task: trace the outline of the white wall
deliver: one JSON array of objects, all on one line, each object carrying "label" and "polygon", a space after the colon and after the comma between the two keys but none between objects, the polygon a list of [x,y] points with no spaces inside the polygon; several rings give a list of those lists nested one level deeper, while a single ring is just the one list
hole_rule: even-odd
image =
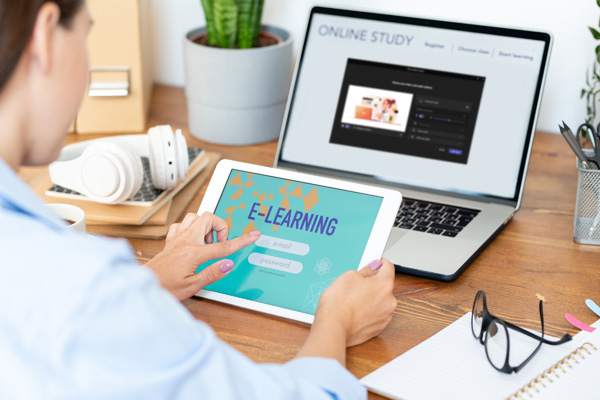
[{"label": "white wall", "polygon": [[[329,0],[326,4],[311,0],[265,0],[263,23],[279,26],[291,31],[294,39],[296,52],[303,37],[306,20],[311,7],[316,4],[337,7],[357,8],[395,14],[423,16],[468,22],[532,28],[550,31],[554,36],[554,45],[537,128],[545,131],[558,132],[557,124],[563,119],[573,128],[583,121],[586,115],[585,102],[579,98],[581,90],[585,85],[585,74],[594,57],[594,48],[598,43],[594,41],[587,26],[597,26],[600,12],[595,0],[505,0],[501,1],[479,0],[383,0],[375,1],[353,0]],[[186,31],[204,24],[200,0],[147,0],[151,2],[153,31],[155,80],[161,83],[182,86],[184,82],[182,44]]]}]

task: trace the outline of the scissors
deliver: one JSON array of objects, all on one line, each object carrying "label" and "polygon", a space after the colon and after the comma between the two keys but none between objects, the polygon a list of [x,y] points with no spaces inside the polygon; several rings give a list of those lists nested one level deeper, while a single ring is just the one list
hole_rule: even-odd
[{"label": "scissors", "polygon": [[599,135],[600,131],[600,122],[596,128],[591,123],[583,123],[577,128],[576,135],[576,140],[577,144],[581,146],[580,143],[580,136],[583,130],[587,128],[588,135],[592,143],[593,153],[587,151],[582,148],[588,161],[593,162],[597,168],[600,168],[600,147],[599,145],[600,139]]},{"label": "scissors", "polygon": [[588,169],[599,169],[595,164],[588,160],[587,156],[583,151],[581,147],[579,139],[575,137],[570,129],[563,120],[562,122],[563,126],[559,124],[560,133],[562,134],[566,141],[573,151],[583,167],[583,168]]}]

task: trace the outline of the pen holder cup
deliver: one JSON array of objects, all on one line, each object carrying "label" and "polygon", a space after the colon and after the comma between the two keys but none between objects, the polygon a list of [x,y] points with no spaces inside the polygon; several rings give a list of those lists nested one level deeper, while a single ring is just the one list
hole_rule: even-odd
[{"label": "pen holder cup", "polygon": [[578,182],[574,221],[574,241],[581,244],[600,245],[600,170],[586,169],[577,161],[578,177]]}]

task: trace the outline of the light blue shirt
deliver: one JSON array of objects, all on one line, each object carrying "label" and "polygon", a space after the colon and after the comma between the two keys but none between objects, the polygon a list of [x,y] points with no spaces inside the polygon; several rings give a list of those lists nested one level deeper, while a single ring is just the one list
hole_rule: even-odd
[{"label": "light blue shirt", "polygon": [[187,309],[159,285],[157,278],[149,269],[138,265],[127,242],[123,240],[90,237],[65,229],[65,223],[51,213],[22,180],[0,158],[0,399],[322,399],[366,399],[366,389],[336,361],[323,358],[299,358],[283,364],[257,364],[220,340],[207,325],[194,319]]}]

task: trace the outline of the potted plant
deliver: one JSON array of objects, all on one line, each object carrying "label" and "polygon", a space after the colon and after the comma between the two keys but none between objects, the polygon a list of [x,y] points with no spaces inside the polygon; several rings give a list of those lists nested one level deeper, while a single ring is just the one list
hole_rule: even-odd
[{"label": "potted plant", "polygon": [[271,26],[260,25],[264,0],[201,0],[205,15],[206,26],[188,32],[184,44],[186,87],[185,87],[188,109],[189,128],[192,135],[204,141],[222,144],[253,144],[277,139],[280,131],[292,74],[292,37],[286,30]]},{"label": "potted plant", "polygon": [[[581,98],[586,98],[586,122],[592,124],[596,123],[597,104],[600,100],[599,96],[600,94],[600,44],[595,46],[595,55],[593,63],[586,73],[586,87],[581,90]],[[589,29],[593,37],[596,41],[600,41],[600,31],[594,27],[588,26]],[[589,144],[588,132],[586,128],[583,128],[581,132],[583,138],[584,144]],[[600,7],[600,0],[596,0],[596,4]],[[600,21],[598,26],[600,29]]]}]

